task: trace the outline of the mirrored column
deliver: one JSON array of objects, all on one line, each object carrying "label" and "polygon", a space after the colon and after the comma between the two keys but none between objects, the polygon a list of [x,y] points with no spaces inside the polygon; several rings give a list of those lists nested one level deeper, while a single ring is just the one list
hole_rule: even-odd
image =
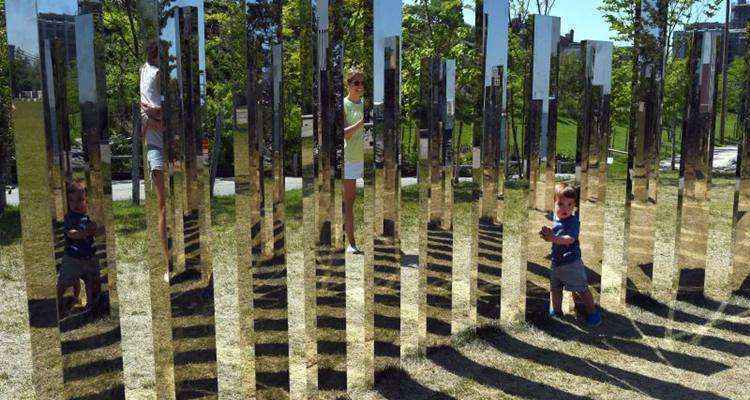
[{"label": "mirrored column", "polygon": [[[733,222],[733,248],[732,271],[730,283],[730,289],[734,292],[750,298],[750,75],[746,75],[742,95],[742,112],[741,129],[742,133],[740,145],[738,147],[738,156],[736,174],[736,185],[734,197]],[[746,66],[750,66],[750,47],[746,52],[744,60]]]},{"label": "mirrored column", "polygon": [[607,177],[607,160],[611,136],[610,103],[612,80],[612,66],[613,44],[609,42],[587,40],[583,42],[581,55],[583,91],[581,99],[581,113],[577,146],[578,155],[577,176],[580,187],[579,202],[579,213],[581,224],[581,241],[584,264],[588,267],[589,286],[596,292],[600,292],[604,241],[604,214],[608,184]]},{"label": "mirrored column", "polygon": [[[317,238],[317,188],[316,184],[318,143],[317,138],[317,84],[318,80],[317,33],[318,0],[300,0],[299,5],[299,17],[302,22],[300,38],[300,71],[301,91],[299,101],[302,117],[300,137],[300,155],[302,170],[302,194],[303,218],[302,227],[305,238]],[[293,290],[290,286],[290,293],[298,293],[298,309],[289,314],[290,346],[290,397],[294,399],[302,399],[314,396],[318,389],[317,340],[317,303],[316,276],[318,261],[317,240],[303,240],[302,264],[299,269],[290,270],[290,279],[295,278],[302,285],[295,285]],[[290,267],[297,264],[291,263]]]},{"label": "mirrored column", "polygon": [[[373,253],[374,235],[375,196],[374,179],[374,154],[372,128],[373,70],[366,67],[363,71],[364,87],[363,110],[364,114],[363,147],[362,153],[364,164],[362,176],[364,185],[362,198],[363,208],[363,234],[356,237],[364,255],[347,254],[346,290],[347,368],[347,390],[352,398],[355,392],[372,388],[374,384],[374,284],[373,267],[375,258]],[[368,0],[360,3],[363,25],[360,32],[352,33],[363,43],[362,63],[373,59],[373,0]],[[357,219],[355,207],[355,220]]]},{"label": "mirrored column", "polygon": [[508,55],[508,2],[503,0],[492,0],[479,3],[481,12],[477,15],[476,32],[477,45],[482,49],[479,62],[481,73],[477,88],[477,117],[474,128],[474,157],[480,157],[474,160],[474,184],[477,191],[474,201],[475,218],[473,227],[472,274],[476,274],[476,284],[472,275],[471,282],[472,291],[476,286],[476,303],[472,297],[472,307],[476,307],[476,313],[480,323],[495,320],[500,318],[502,278],[502,243],[503,227],[498,215],[500,196],[500,172],[504,170],[506,134],[505,108]]},{"label": "mirrored column", "polygon": [[[4,3],[8,37],[8,57],[11,67],[10,81],[12,100],[15,111],[12,117],[19,184],[19,201],[24,206],[21,214],[22,248],[26,296],[28,300],[30,336],[29,341],[33,364],[33,379],[35,394],[38,398],[64,399],[63,372],[56,294],[56,279],[54,238],[52,234],[53,208],[49,162],[47,156],[51,141],[45,128],[45,119],[49,117],[42,101],[42,94],[45,90],[42,64],[41,39],[39,35],[37,9],[37,0],[9,0]],[[21,76],[29,77],[22,81]]]},{"label": "mirrored column", "polygon": [[451,333],[453,314],[452,310],[453,260],[452,181],[452,169],[450,147],[452,142],[453,108],[455,97],[455,61],[432,57],[422,59],[420,78],[422,106],[420,113],[420,164],[418,168],[418,181],[420,185],[420,202],[422,212],[419,235],[419,264],[416,306],[418,325],[416,331],[419,353],[424,354],[427,346],[448,343]]},{"label": "mirrored column", "polygon": [[400,53],[402,10],[401,0],[373,0],[373,125],[374,141],[374,184],[376,196],[375,205],[364,205],[375,208],[374,225],[376,235],[374,239],[374,346],[377,369],[397,362],[402,355],[406,355],[401,346],[401,333],[404,328],[401,313],[401,273],[400,220],[400,130],[399,126],[400,106]]},{"label": "mirrored column", "polygon": [[550,245],[537,235],[541,227],[551,225],[553,208],[556,162],[557,101],[559,61],[560,18],[542,15],[532,15],[530,22],[533,27],[531,43],[532,47],[532,63],[527,80],[528,94],[526,136],[526,156],[528,160],[526,174],[529,180],[529,195],[528,204],[529,214],[529,258],[527,266],[526,313],[547,313],[546,306],[549,296],[549,276],[551,264],[547,257]]},{"label": "mirrored column", "polygon": [[660,112],[662,101],[662,94],[664,62],[664,53],[666,37],[666,0],[643,0],[640,7],[636,9],[635,20],[636,28],[635,51],[638,61],[636,78],[633,83],[633,106],[628,145],[628,178],[626,186],[626,225],[627,271],[625,275],[625,296],[650,293],[652,284],[654,253],[654,232],[658,182],[659,149],[661,140],[660,129]]},{"label": "mirrored column", "polygon": [[[179,117],[179,123],[174,123],[175,145],[173,156],[176,164],[172,183],[175,221],[181,221],[182,227],[176,222],[173,238],[178,245],[182,239],[183,248],[176,246],[176,254],[180,260],[184,258],[184,271],[178,266],[174,272],[171,284],[172,291],[175,373],[178,397],[217,392],[216,352],[215,341],[213,284],[211,280],[211,260],[206,253],[207,247],[203,248],[205,237],[200,234],[211,230],[202,219],[201,210],[210,213],[210,205],[204,203],[204,190],[208,185],[207,176],[202,158],[204,133],[202,125],[204,98],[201,87],[202,76],[204,72],[201,68],[201,54],[205,52],[204,43],[201,33],[203,1],[181,2],[180,7],[165,10],[165,16],[169,18],[162,33],[162,43],[169,43],[169,81],[165,98],[172,109],[166,109],[167,115]],[[169,33],[173,30],[170,24],[174,24],[174,41]]]},{"label": "mirrored column", "polygon": [[676,262],[677,266],[676,286],[678,298],[702,296],[704,291],[709,226],[711,218],[709,211],[709,198],[711,171],[711,158],[717,91],[717,61],[720,55],[721,31],[704,31],[691,33],[687,75],[688,88],[681,145],[680,174],[678,201]]},{"label": "mirrored column", "polygon": [[345,292],[346,276],[346,263],[344,251],[337,237],[341,230],[341,182],[343,171],[343,132],[344,126],[343,103],[343,50],[344,10],[342,0],[319,0],[317,4],[317,67],[316,80],[318,121],[317,130],[319,149],[317,185],[318,189],[318,258],[316,294],[317,300],[317,361],[319,390],[341,392],[346,391],[346,296]]}]

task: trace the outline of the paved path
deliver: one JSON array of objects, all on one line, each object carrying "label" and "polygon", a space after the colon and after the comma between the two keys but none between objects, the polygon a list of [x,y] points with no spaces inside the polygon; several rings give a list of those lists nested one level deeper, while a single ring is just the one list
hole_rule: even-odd
[{"label": "paved path", "polygon": [[[132,196],[132,185],[130,181],[115,181],[113,184],[113,198],[115,201],[130,200]],[[232,196],[236,192],[233,178],[218,178],[214,186],[214,196]],[[302,189],[302,179],[297,177],[286,177],[286,190]],[[15,187],[11,192],[8,198],[9,205],[18,205],[18,191]],[[402,186],[412,185],[418,183],[415,177],[406,177],[402,179]],[[143,183],[141,180],[141,192],[140,190],[141,199],[145,199],[145,192]],[[358,187],[363,187],[363,181],[360,179],[357,184]],[[468,178],[461,178],[461,180],[471,180]]]},{"label": "paved path", "polygon": [[[714,171],[721,172],[732,172],[736,169],[737,153],[737,146],[726,146],[714,148]],[[132,193],[130,181],[117,181],[113,183],[113,198],[115,201],[130,200]],[[218,178],[214,187],[214,195],[219,196],[229,196],[234,195],[234,182],[232,178]],[[295,177],[286,177],[286,190],[302,189],[302,179]],[[18,205],[18,191],[15,187],[11,192],[8,198],[9,205]],[[402,178],[402,186],[414,185],[418,181],[413,177]],[[670,159],[662,160],[661,165],[663,169],[669,168],[670,164]],[[145,193],[141,182],[141,198],[144,199]],[[363,187],[363,181],[360,179],[357,184],[358,187]],[[471,178],[460,178],[461,181],[471,181]],[[679,155],[676,160],[679,165]]]},{"label": "paved path", "polygon": [[[736,170],[737,156],[738,146],[724,146],[714,148],[713,168],[714,172],[727,173],[734,173]],[[671,159],[668,158],[661,161],[661,169],[664,170],[669,169],[671,164]],[[680,160],[680,156],[676,154],[675,162],[676,168],[679,167]]]}]

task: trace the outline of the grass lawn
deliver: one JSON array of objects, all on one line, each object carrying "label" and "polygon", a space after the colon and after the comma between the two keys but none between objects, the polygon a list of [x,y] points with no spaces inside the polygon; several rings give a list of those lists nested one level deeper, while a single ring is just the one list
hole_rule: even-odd
[{"label": "grass lawn", "polygon": [[[401,369],[389,368],[379,373],[376,389],[357,398],[378,399],[649,399],[739,399],[746,398],[750,373],[746,365],[750,350],[750,302],[735,297],[729,302],[652,304],[625,308],[617,307],[619,271],[605,270],[603,274],[603,302],[607,304],[604,326],[590,331],[570,318],[559,321],[537,320],[521,325],[492,325],[454,337],[452,344],[435,344],[425,357],[408,360]],[[28,330],[20,249],[19,213],[12,206],[0,221],[0,347],[0,398],[31,399],[30,353],[24,343]],[[66,391],[67,398],[96,394],[118,379],[117,366],[100,360],[117,360],[120,353],[120,336],[111,333],[119,321],[104,320],[63,334],[65,345]],[[216,379],[211,371],[212,358],[200,356],[215,346],[212,335],[196,334],[197,328],[213,321],[204,314],[183,316],[173,307],[177,381],[185,398],[216,398],[206,380]],[[733,182],[725,179],[716,179],[712,190],[711,221],[707,274],[708,293],[723,293],[726,275]],[[677,177],[663,173],[656,225],[656,257],[664,268],[654,268],[654,286],[667,286],[671,275],[670,252],[673,248]],[[124,202],[115,202],[118,257],[122,269],[133,265],[128,261],[143,260],[147,243],[144,210]],[[234,240],[234,197],[217,197],[213,203],[214,244],[214,264],[233,259],[236,247]],[[468,264],[471,212],[469,186],[456,187],[453,265],[456,270]],[[286,199],[287,213],[286,240],[291,270],[301,261],[302,244],[307,239],[301,231],[301,191],[289,191]],[[402,191],[402,247],[409,256],[417,249],[418,194],[414,186]],[[612,181],[606,210],[615,226],[622,223],[623,181]],[[120,290],[123,301],[132,301],[134,297],[122,294],[148,285],[141,275],[125,270],[122,276],[129,277]],[[279,391],[260,385],[260,399],[276,399]],[[356,208],[358,235],[363,235],[361,191]],[[133,330],[135,314],[119,320]],[[148,359],[134,369],[148,372]],[[503,278],[514,276],[512,271],[503,271]],[[135,306],[146,308],[146,303],[131,303]],[[335,398],[332,392],[319,398]]]}]

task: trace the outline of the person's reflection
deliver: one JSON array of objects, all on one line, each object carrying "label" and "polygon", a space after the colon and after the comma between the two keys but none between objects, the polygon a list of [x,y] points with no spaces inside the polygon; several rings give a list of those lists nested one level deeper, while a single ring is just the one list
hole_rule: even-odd
[{"label": "person's reflection", "polygon": [[80,281],[82,278],[85,284],[87,298],[86,311],[94,311],[100,300],[100,268],[94,249],[95,236],[104,232],[104,227],[98,225],[87,215],[88,205],[85,186],[82,180],[75,180],[69,184],[66,192],[67,196],[69,209],[64,219],[65,254],[63,256],[61,266],[58,272],[57,293],[59,318],[64,318],[73,306],[64,302],[63,295],[68,288],[73,288],[75,304],[79,302]]},{"label": "person's reflection", "polygon": [[160,85],[161,74],[158,66],[159,62],[159,43],[155,40],[148,43],[147,48],[147,62],[140,68],[140,105],[142,125],[141,134],[144,138],[147,151],[148,168],[156,191],[159,213],[158,226],[164,258],[170,262],[168,247],[166,221],[164,163],[164,134],[165,128]]},{"label": "person's reflection", "polygon": [[354,233],[353,211],[356,194],[356,180],[363,177],[364,165],[364,155],[363,151],[364,145],[363,131],[364,125],[364,113],[362,96],[364,92],[364,74],[358,68],[352,68],[347,72],[346,79],[348,94],[344,99],[344,109],[346,126],[344,130],[344,159],[345,157],[343,188],[344,193],[343,200],[343,208],[345,223],[345,229],[349,244],[347,248],[347,253],[362,254],[361,250],[356,245]]}]

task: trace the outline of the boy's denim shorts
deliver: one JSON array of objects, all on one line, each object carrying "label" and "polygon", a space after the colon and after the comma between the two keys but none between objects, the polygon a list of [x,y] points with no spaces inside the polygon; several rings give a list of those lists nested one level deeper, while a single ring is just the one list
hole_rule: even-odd
[{"label": "boy's denim shorts", "polygon": [[58,280],[61,287],[70,287],[77,281],[81,279],[88,279],[95,278],[100,273],[98,263],[95,257],[88,259],[75,258],[67,255],[64,255],[62,259]]},{"label": "boy's denim shorts", "polygon": [[579,259],[570,263],[552,267],[551,277],[550,281],[551,289],[563,289],[573,292],[582,292],[588,289],[588,280],[586,272],[586,268],[581,259]]}]

